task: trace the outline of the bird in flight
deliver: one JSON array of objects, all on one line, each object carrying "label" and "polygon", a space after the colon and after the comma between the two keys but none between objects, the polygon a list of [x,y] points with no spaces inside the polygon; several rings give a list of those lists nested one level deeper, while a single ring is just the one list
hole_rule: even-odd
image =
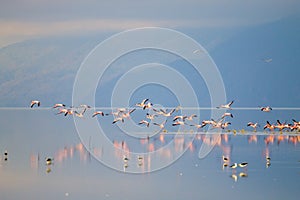
[{"label": "bird in flight", "polygon": [[223,114],[221,118],[225,118],[227,116],[231,117],[232,119],[233,117],[232,113],[227,112]]},{"label": "bird in flight", "polygon": [[160,127],[160,129],[163,129],[164,128],[167,121],[166,119],[165,121],[160,124],[156,123],[152,123],[155,125]]},{"label": "bird in flight", "polygon": [[104,116],[104,113],[101,111],[95,111],[92,116],[92,117],[96,117],[94,116],[98,115]]},{"label": "bird in flight", "polygon": [[260,107],[260,110],[264,112],[269,112],[273,109],[269,106],[265,106],[267,107]]},{"label": "bird in flight", "polygon": [[150,123],[149,122],[145,120],[141,120],[139,123],[139,125],[144,124],[148,127],[149,127]]},{"label": "bird in flight", "polygon": [[39,107],[41,103],[39,102],[41,101],[36,100],[32,100],[30,105],[31,109],[34,105],[37,105]]},{"label": "bird in flight", "polygon": [[64,107],[65,107],[65,104],[60,103],[56,103],[53,107],[53,108]]},{"label": "bird in flight", "polygon": [[147,107],[147,109],[152,107],[153,104],[151,102],[147,102],[149,101],[148,97],[147,99],[145,99],[140,103],[134,104],[137,106],[143,108],[144,111]]},{"label": "bird in flight", "polygon": [[215,107],[219,109],[220,108],[231,109],[231,106],[234,102],[234,100],[232,101],[227,104],[218,106],[219,107]]},{"label": "bird in flight", "polygon": [[158,114],[166,117],[170,117],[173,113],[175,110],[176,109],[173,109],[168,112],[165,110],[161,109],[159,110],[153,109],[153,111],[154,111]]},{"label": "bird in flight", "polygon": [[256,130],[256,128],[260,125],[258,123],[248,122],[247,126],[249,126],[253,128],[254,130],[255,132]]}]

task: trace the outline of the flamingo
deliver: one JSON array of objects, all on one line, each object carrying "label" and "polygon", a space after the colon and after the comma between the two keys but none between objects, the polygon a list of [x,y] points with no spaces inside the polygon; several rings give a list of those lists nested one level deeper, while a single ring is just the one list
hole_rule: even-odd
[{"label": "flamingo", "polygon": [[284,123],[281,123],[278,119],[277,121],[277,125],[275,125],[275,128],[277,128],[281,131],[285,128],[289,128],[289,125]]},{"label": "flamingo", "polygon": [[34,105],[37,105],[39,107],[41,103],[39,102],[41,101],[36,100],[32,100],[30,105],[31,109]]},{"label": "flamingo", "polygon": [[135,109],[129,110],[128,112],[124,111],[126,112],[121,112],[122,114],[122,118],[129,118],[131,113],[132,113],[137,109],[133,108]]},{"label": "flamingo", "polygon": [[172,126],[185,125],[185,122],[183,121],[177,121],[173,123]]},{"label": "flamingo", "polygon": [[248,163],[246,162],[241,162],[243,163],[239,163],[238,166],[242,168],[249,166],[248,165]]},{"label": "flamingo", "polygon": [[65,104],[60,103],[56,103],[53,107],[53,108],[64,107],[65,107]]},{"label": "flamingo", "polygon": [[75,109],[75,114],[76,116],[81,118],[84,117],[84,114],[87,108],[83,108],[85,109],[81,112],[77,112]]},{"label": "flamingo", "polygon": [[144,109],[146,108],[145,105],[146,107],[146,102],[150,100],[148,99],[149,98],[145,99],[140,103],[136,103],[135,105]]},{"label": "flamingo", "polygon": [[161,109],[159,110],[153,109],[157,114],[162,115],[166,117],[170,117],[173,113],[175,110],[176,109],[172,109],[172,110],[168,112],[165,110]]},{"label": "flamingo", "polygon": [[246,125],[251,127],[255,130],[253,131],[256,131],[256,128],[260,125],[257,123],[250,122]]},{"label": "flamingo", "polygon": [[268,129],[267,128],[272,131],[276,128],[275,127],[273,124],[271,125],[268,120],[267,123],[264,127],[264,129]]},{"label": "flamingo", "polygon": [[92,116],[92,117],[96,117],[94,116],[98,115],[104,116],[104,113],[101,111],[95,111]]},{"label": "flamingo", "polygon": [[221,105],[215,108],[220,108],[231,109],[231,106],[234,102],[234,100],[233,100],[227,104],[223,105]]},{"label": "flamingo", "polygon": [[148,128],[150,124],[149,122],[145,120],[142,120],[139,122],[140,125],[143,124],[145,124]]},{"label": "flamingo", "polygon": [[264,112],[269,112],[273,109],[269,106],[265,106],[267,107],[261,107],[260,110]]},{"label": "flamingo", "polygon": [[184,115],[178,115],[174,117],[173,120],[174,121],[178,120],[179,119],[184,120],[186,120],[184,119],[188,117]]},{"label": "flamingo", "polygon": [[124,122],[124,118],[120,117],[116,117],[118,118],[115,118],[113,122],[111,123],[114,124],[119,121],[120,121]]},{"label": "flamingo", "polygon": [[190,116],[186,116],[186,118],[185,119],[189,121],[192,121],[194,117],[198,117],[197,116],[196,114],[191,114]]},{"label": "flamingo", "polygon": [[233,115],[231,113],[227,112],[223,114],[221,118],[226,118],[224,117],[228,116],[232,118],[233,118]]},{"label": "flamingo", "polygon": [[147,113],[146,116],[146,118],[151,119],[149,120],[153,120],[156,116],[159,116],[155,114],[151,114]]},{"label": "flamingo", "polygon": [[160,129],[163,129],[164,128],[167,121],[166,119],[165,121],[160,124],[156,123],[152,123],[155,125],[160,127]]}]

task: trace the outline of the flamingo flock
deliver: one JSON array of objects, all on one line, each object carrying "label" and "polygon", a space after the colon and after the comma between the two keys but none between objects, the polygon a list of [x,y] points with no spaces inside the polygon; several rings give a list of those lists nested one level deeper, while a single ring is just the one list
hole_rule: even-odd
[{"label": "flamingo flock", "polygon": [[[232,113],[227,111],[217,120],[213,119],[208,119],[203,120],[200,124],[195,123],[194,119],[198,117],[195,113],[188,116],[184,115],[177,114],[181,107],[177,106],[176,108],[166,109],[162,109],[154,108],[152,101],[151,103],[148,97],[140,102],[136,103],[134,108],[130,109],[126,108],[118,108],[113,111],[109,113],[105,113],[99,110],[95,110],[92,115],[93,118],[98,116],[102,117],[112,115],[114,118],[111,124],[120,123],[124,123],[126,119],[129,119],[134,112],[139,108],[147,111],[145,118],[140,120],[138,123],[138,125],[146,127],[150,127],[152,125],[157,126],[161,129],[166,131],[165,128],[167,122],[170,121],[172,122],[171,126],[192,126],[198,129],[204,128],[205,126],[209,125],[211,129],[216,129],[223,130],[228,128],[231,123],[230,121],[226,121],[226,119],[234,117]],[[65,116],[69,115],[73,115],[80,118],[84,118],[87,109],[91,109],[91,106],[83,104],[76,107],[72,106],[68,107],[62,103],[55,103],[52,108],[57,110],[56,116],[61,114]],[[280,131],[287,130],[300,132],[300,121],[296,121],[295,119],[292,119],[293,123],[280,122],[278,119],[275,124],[271,124],[268,120],[263,127],[264,130],[274,131],[276,130]],[[232,110],[232,106],[234,102],[234,99],[226,104],[223,104],[215,108],[220,109]],[[255,133],[260,125],[256,122],[248,122],[246,127],[251,127]],[[39,100],[33,100],[30,104],[30,108],[36,107],[40,107],[41,103]],[[259,110],[263,112],[270,112],[273,110],[269,105],[264,107],[259,107]],[[153,122],[155,118],[159,117],[159,116],[167,118],[162,122]]]}]

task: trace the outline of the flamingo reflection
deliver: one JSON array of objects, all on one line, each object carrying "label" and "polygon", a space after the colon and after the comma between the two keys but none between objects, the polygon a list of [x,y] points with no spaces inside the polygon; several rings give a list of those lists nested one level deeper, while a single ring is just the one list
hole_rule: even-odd
[{"label": "flamingo reflection", "polygon": [[[130,146],[126,140],[113,140],[112,143],[114,147],[113,156],[123,164],[124,170],[132,166],[138,166],[142,171],[151,170],[151,161],[154,155],[149,152],[158,152],[155,154],[163,159],[171,159],[175,154],[183,152],[187,149],[189,152],[193,153],[202,145],[197,145],[200,144],[215,145],[215,147],[220,148],[222,152],[220,156],[221,160],[220,161],[223,166],[223,169],[227,168],[235,171],[237,167],[239,170],[244,169],[243,173],[246,173],[248,163],[243,163],[238,161],[235,165],[236,160],[231,167],[232,155],[231,157],[233,145],[229,143],[231,138],[236,136],[227,134],[215,135],[196,134],[194,140],[192,140],[185,134],[176,135],[171,137],[164,133],[160,133],[160,134],[150,137],[139,139],[138,145],[148,152],[150,154],[145,154],[137,156],[131,155]],[[87,162],[89,157],[89,153],[81,142],[73,145],[65,146],[54,152],[53,160],[50,161],[46,171],[51,172],[54,167],[64,162],[69,159],[73,159],[75,157],[79,157],[80,161]],[[271,157],[269,147],[274,144],[280,145],[283,143],[297,145],[300,141],[300,135],[279,135],[272,134],[262,137],[265,144],[265,148],[263,151],[263,155],[267,169],[271,164]],[[40,157],[40,153],[32,153],[30,156],[30,167],[33,169],[38,169]],[[90,150],[92,154],[99,158],[103,155],[103,150],[100,146],[96,148],[91,148]],[[248,143],[258,142],[259,136],[255,135],[251,135],[247,137]],[[170,140],[173,140],[173,145],[168,145]],[[129,159],[124,163],[124,156]],[[55,166],[53,164],[55,160]]]}]

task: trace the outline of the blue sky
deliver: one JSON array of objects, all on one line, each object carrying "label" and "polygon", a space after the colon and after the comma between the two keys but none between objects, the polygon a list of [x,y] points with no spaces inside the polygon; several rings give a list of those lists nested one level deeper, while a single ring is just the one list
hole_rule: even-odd
[{"label": "blue sky", "polygon": [[258,0],[243,2],[236,0],[221,1],[213,0],[190,0],[184,1],[180,0],[166,1],[157,0],[149,1],[131,0],[121,1],[113,0],[109,1],[85,0],[74,1],[68,0],[55,0],[51,1],[41,0],[29,0],[25,1],[19,0],[13,0],[9,1],[2,1],[0,9],[0,47],[19,41],[39,37],[57,35],[84,34],[89,32],[114,31],[119,31],[131,28],[150,26],[156,26],[170,28],[214,28],[245,27],[270,22],[298,13],[300,9],[300,2],[296,0],[266,0],[262,1]]}]

